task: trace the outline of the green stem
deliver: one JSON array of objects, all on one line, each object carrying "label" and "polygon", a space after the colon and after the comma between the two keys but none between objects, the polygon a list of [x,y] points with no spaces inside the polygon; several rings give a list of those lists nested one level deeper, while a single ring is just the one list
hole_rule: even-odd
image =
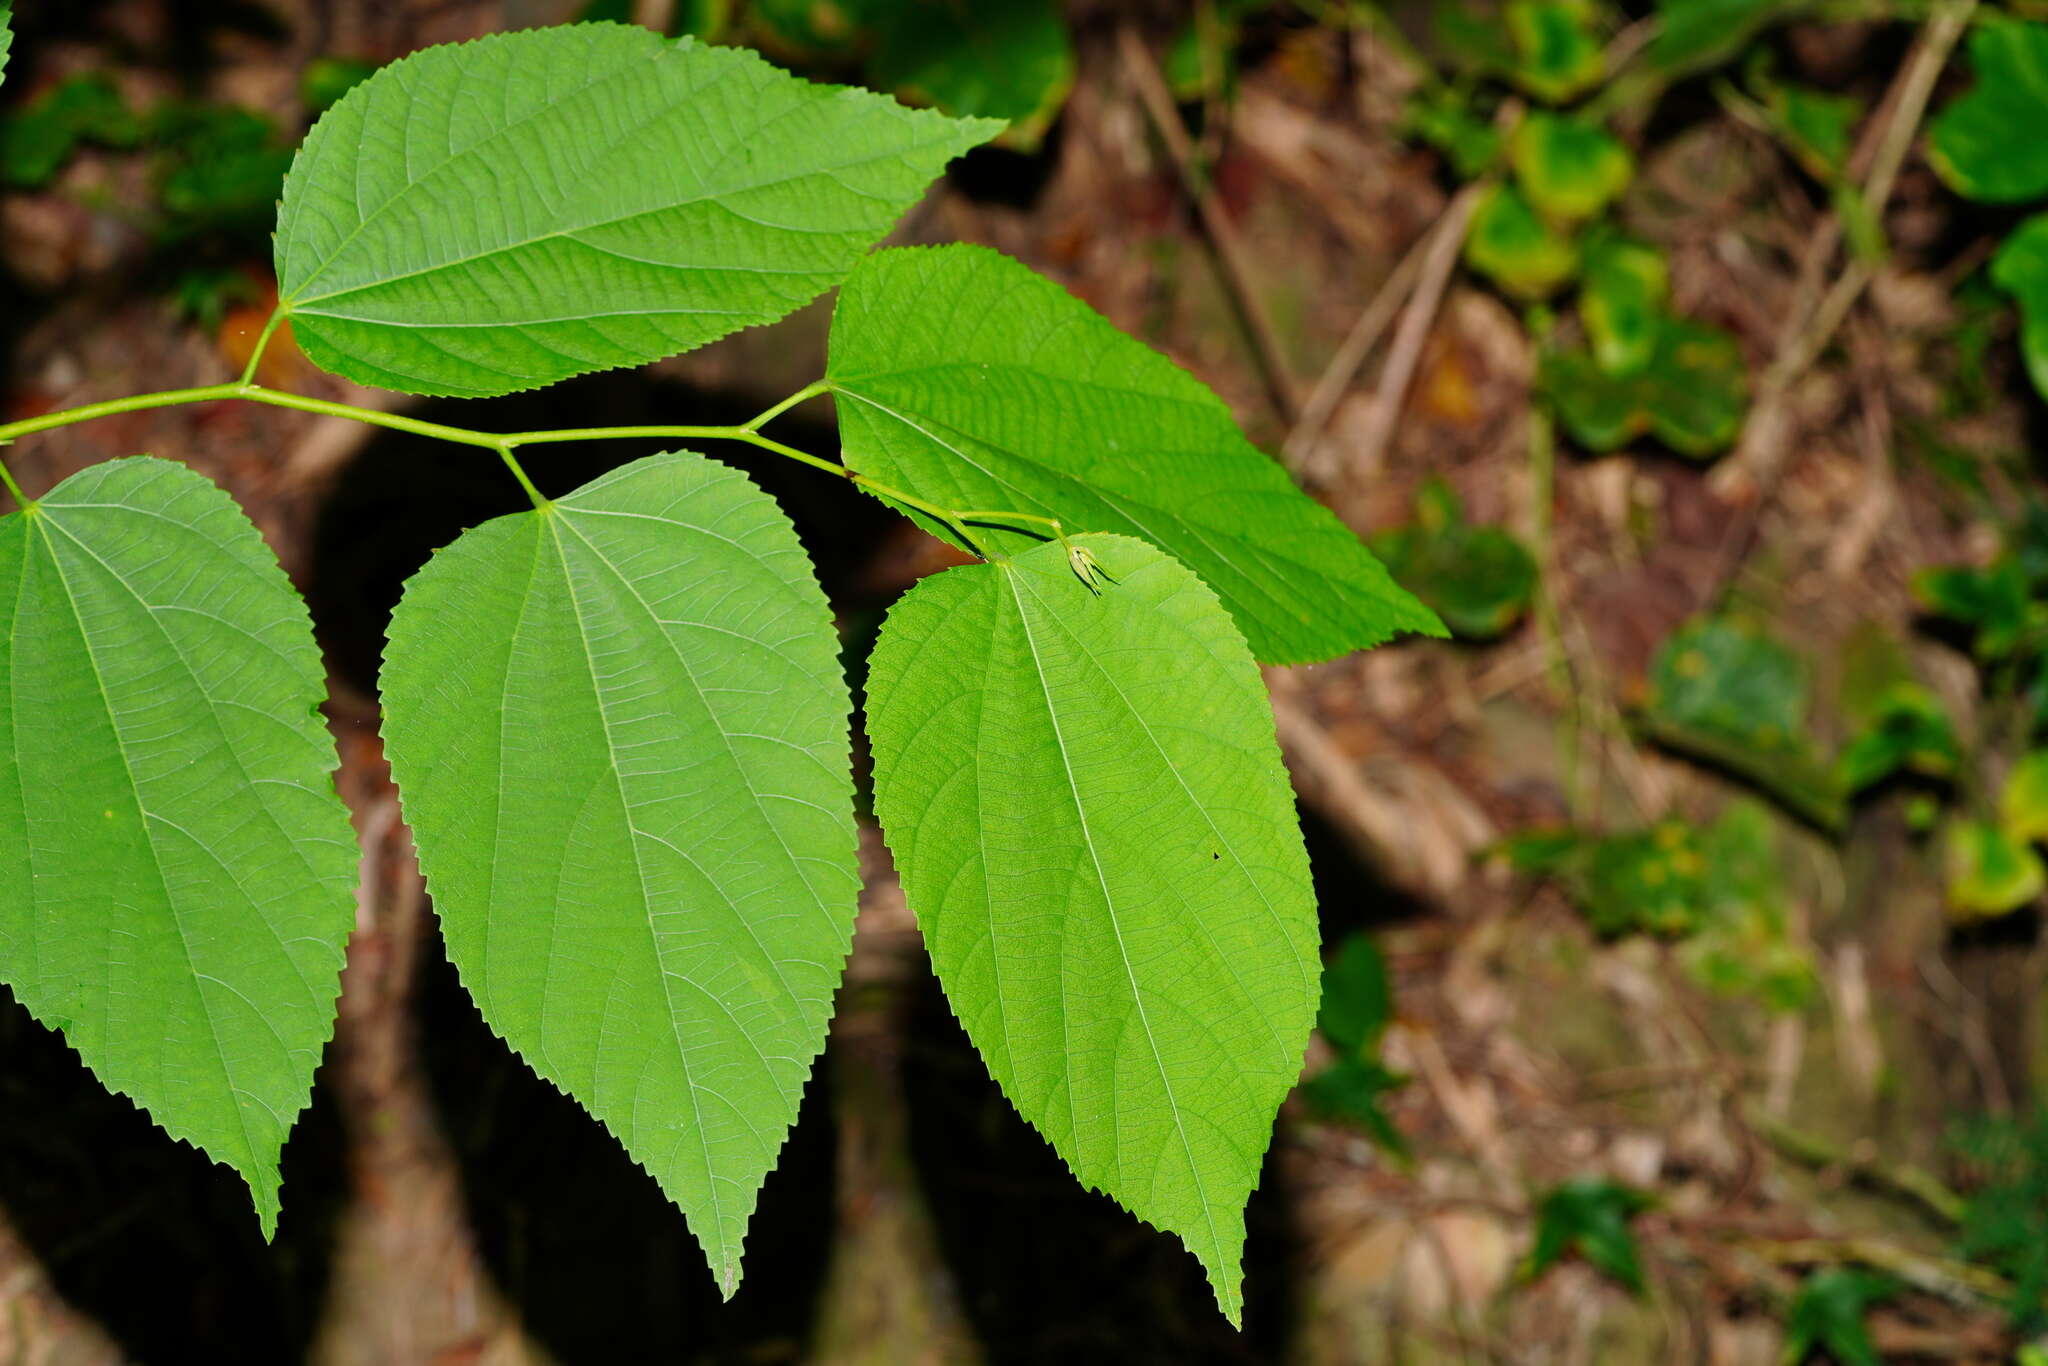
[{"label": "green stem", "polygon": [[[928,515],[952,530],[966,547],[985,561],[994,558],[966,524],[971,520],[1047,525],[1064,540],[1058,520],[1034,514],[1005,511],[954,512],[833,462],[761,435],[758,429],[783,412],[830,389],[827,381],[818,381],[738,426],[631,426],[488,433],[266,388],[248,378],[282,315],[268,323],[243,378],[237,382],[144,394],[77,407],[0,425],[0,447],[28,435],[126,413],[218,401],[243,401],[350,420],[427,438],[496,451],[539,510],[549,505],[513,454],[520,446],[617,439],[729,440],[750,444],[847,480],[880,497]],[[10,473],[0,464],[0,483],[23,508],[31,505]]]},{"label": "green stem", "polygon": [[253,384],[260,363],[275,332],[287,316],[283,306],[279,305],[272,313],[258,337],[249,359],[239,379],[244,386]]}]

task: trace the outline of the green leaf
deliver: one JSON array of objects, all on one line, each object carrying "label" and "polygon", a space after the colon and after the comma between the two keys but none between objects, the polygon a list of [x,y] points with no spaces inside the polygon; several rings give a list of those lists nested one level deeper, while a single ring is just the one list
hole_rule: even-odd
[{"label": "green leaf", "polygon": [[2023,843],[2048,841],[2048,750],[2032,750],[2017,760],[2001,793],[1999,806],[2000,822],[2008,836]]},{"label": "green leaf", "polygon": [[1578,271],[1580,259],[1576,243],[1543,221],[1516,189],[1499,185],[1486,193],[1475,210],[1462,253],[1468,265],[1494,280],[1505,292],[1527,303],[1550,296]]},{"label": "green leaf", "polygon": [[1703,617],[1685,624],[1663,643],[1652,662],[1643,722],[1651,736],[1666,746],[1715,763],[1755,782],[1795,812],[1827,828],[1838,829],[1844,818],[1843,797],[1831,771],[1808,737],[1809,690],[1805,666],[1795,654],[1751,624],[1726,617]]},{"label": "green leaf", "polygon": [[2008,236],[1993,259],[1989,273],[1993,283],[2016,298],[2021,316],[2020,345],[2024,363],[2037,392],[2048,398],[2048,214],[2038,214],[2026,220]]},{"label": "green leaf", "polygon": [[1669,71],[1691,71],[1718,65],[1740,52],[1754,35],[1772,22],[1805,9],[1804,0],[1658,0],[1656,7],[1660,28],[1647,53],[1652,63]]},{"label": "green leaf", "polygon": [[1897,1295],[1901,1285],[1891,1277],[1855,1268],[1837,1267],[1815,1272],[1806,1278],[1795,1298],[1787,1318],[1784,1360],[1796,1366],[1820,1349],[1839,1366],[1881,1366],[1881,1359],[1870,1339],[1864,1320],[1870,1305]]},{"label": "green leaf", "polygon": [[1536,587],[1536,563],[1519,541],[1498,527],[1466,524],[1455,495],[1440,481],[1430,481],[1418,497],[1418,514],[1414,524],[1372,538],[1371,544],[1397,582],[1421,598],[1459,637],[1488,640],[1503,634],[1527,611]]},{"label": "green leaf", "polygon": [[[1245,439],[1222,400],[1172,362],[1121,332],[1055,283],[994,252],[969,246],[879,251],[861,264],[841,291],[832,328],[829,372],[848,466],[926,500],[961,510],[998,508],[1060,518],[1069,532],[1102,531],[1141,536],[1197,572],[1224,601],[1261,660],[1303,663],[1378,644],[1403,631],[1443,634],[1436,617],[1393,581],[1352,532],[1294,486],[1280,467]],[[997,550],[1018,550],[1036,539],[993,527],[975,534]]]},{"label": "green leaf", "polygon": [[1511,163],[1520,186],[1532,207],[1551,220],[1567,224],[1596,216],[1625,189],[1633,173],[1633,161],[1624,145],[1597,125],[1585,119],[1535,109],[1517,127],[1511,143]]},{"label": "green leaf", "polygon": [[868,27],[871,9],[886,0],[749,0],[745,7],[747,21],[767,50],[803,62],[842,61],[854,55],[871,37]]},{"label": "green leaf", "polygon": [[323,114],[352,89],[379,69],[377,63],[361,59],[337,56],[321,56],[309,63],[301,77],[299,87],[300,100],[314,117]]},{"label": "green leaf", "polygon": [[1970,198],[1991,203],[2019,203],[2048,195],[2048,139],[2041,138],[2041,111],[2048,106],[2048,25],[1999,18],[1976,26],[1969,37],[1968,54],[1977,79],[1973,89],[1946,107],[1930,126],[1929,160],[1954,189]]},{"label": "green leaf", "polygon": [[1765,103],[1783,134],[1790,151],[1811,174],[1826,183],[1838,180],[1846,168],[1855,127],[1863,115],[1865,104],[1859,96],[1831,94],[1794,83],[1773,82],[1766,94]]},{"label": "green leaf", "polygon": [[487,1022],[542,1075],[588,1107],[682,1208],[725,1295],[739,1285],[744,1234],[760,1187],[794,1119],[846,955],[858,891],[846,730],[850,709],[828,608],[785,516],[742,475],[692,453],[655,456],[618,469],[541,511],[500,518],[468,532],[413,578],[393,618],[383,678],[386,740],[452,959]]},{"label": "green leaf", "polygon": [[1640,1192],[1606,1179],[1581,1177],[1568,1180],[1547,1192],[1537,1206],[1535,1243],[1523,1266],[1524,1278],[1533,1279],[1572,1251],[1637,1295],[1646,1289],[1637,1244],[1629,1221],[1652,1204],[1649,1198]]},{"label": "green leaf", "polygon": [[38,189],[54,179],[82,143],[125,150],[141,139],[142,124],[113,83],[103,76],[89,74],[72,77],[33,100],[26,108],[0,122],[0,182],[20,188]]},{"label": "green leaf", "polygon": [[140,457],[91,466],[0,525],[0,973],[35,1018],[60,1030],[106,1087],[134,1099],[168,1132],[236,1170],[248,1182],[265,1237],[276,1229],[280,1151],[333,1027],[344,941],[353,923],[357,857],[347,815],[333,790],[334,746],[317,712],[326,680],[305,609],[256,530],[227,494],[181,465]]},{"label": "green leaf", "polygon": [[1386,1114],[1380,1103],[1384,1095],[1403,1086],[1407,1079],[1389,1070],[1374,1059],[1348,1058],[1310,1078],[1301,1088],[1306,1102],[1322,1115],[1362,1127],[1383,1150],[1404,1159],[1409,1151],[1406,1140]]},{"label": "green leaf", "polygon": [[1650,358],[1633,374],[1610,374],[1591,353],[1568,349],[1550,351],[1542,358],[1540,379],[1569,435],[1580,445],[1594,451],[1612,451],[1643,435],[1652,435],[1679,454],[1706,457],[1729,447],[1740,431],[1748,400],[1748,375],[1739,347],[1727,333],[1666,315],[1659,321]]},{"label": "green leaf", "polygon": [[1120,536],[1083,537],[1108,579],[1093,591],[1077,578],[1062,547],[1046,544],[1003,562],[950,570],[920,582],[888,615],[872,658],[868,714],[876,767],[876,805],[942,986],[1003,1091],[1080,1177],[1150,1223],[1177,1234],[1203,1264],[1226,1316],[1237,1322],[1244,1212],[1279,1103],[1296,1081],[1317,1007],[1317,927],[1308,867],[1261,677],[1233,622],[1197,577],[1148,546]]},{"label": "green leaf", "polygon": [[1875,714],[1843,751],[1837,762],[1837,775],[1844,793],[1856,793],[1902,770],[1941,780],[1954,776],[1962,762],[1961,744],[1939,699],[1923,685],[1909,679],[1891,684],[1877,704]]},{"label": "green leaf", "polygon": [[1985,569],[1962,566],[1944,566],[1920,570],[1910,580],[1913,594],[1929,612],[1976,628],[1973,651],[1980,660],[1995,661],[2013,654],[2030,624],[2032,601],[2025,572],[2018,557],[2009,554],[2001,556]]},{"label": "green leaf", "polygon": [[1699,831],[1682,821],[1666,820],[1644,831],[1607,836],[1586,847],[1582,872],[1566,881],[1576,884],[1576,899],[1581,903],[1595,932],[1609,936],[1639,932],[1665,936],[1687,935],[1699,928],[1707,900],[1707,867],[1700,848]]},{"label": "green leaf", "polygon": [[1600,233],[1587,244],[1584,284],[1579,299],[1579,309],[1595,362],[1609,375],[1624,376],[1640,373],[1652,363],[1665,322],[1664,306],[1669,296],[1669,271],[1663,252],[1612,233]]},{"label": "green leaf", "polygon": [[1604,69],[1601,45],[1590,29],[1591,7],[1585,0],[1509,0],[1502,15],[1516,59],[1510,77],[1532,95],[1551,103],[1563,103],[1599,84]]},{"label": "green leaf", "polygon": [[1432,86],[1417,94],[1404,113],[1406,132],[1445,153],[1454,172],[1461,180],[1473,180],[1488,170],[1501,158],[1503,138],[1493,122],[1475,115],[1463,94],[1447,86]]},{"label": "green leaf", "polygon": [[778,71],[751,53],[609,24],[516,32],[424,51],[382,69],[341,98],[309,135],[287,180],[275,251],[281,295],[300,345],[317,364],[357,381],[421,394],[487,396],[534,388],[590,371],[643,364],[787,314],[838,282],[951,158],[1000,131],[1000,124],[909,110],[868,92],[812,85]]},{"label": "green leaf", "polygon": [[4,79],[12,44],[11,14],[12,0],[0,0],[0,79]]},{"label": "green leaf", "polygon": [[1376,1047],[1392,1015],[1392,995],[1384,959],[1370,935],[1359,933],[1351,935],[1324,969],[1321,980],[1321,1002],[1316,1026],[1341,1053],[1356,1056]]},{"label": "green leaf", "polygon": [[1758,998],[1770,1009],[1787,1012],[1802,1011],[1812,1000],[1817,982],[1810,950],[1796,932],[1786,893],[1786,875],[1779,855],[1775,821],[1765,807],[1753,800],[1739,799],[1728,804],[1696,842],[1704,871],[1704,898],[1698,930],[1677,949],[1680,963],[1698,983],[1723,995]]},{"label": "green leaf", "polygon": [[1076,61],[1063,17],[1053,0],[892,0],[876,9],[876,41],[866,69],[873,83],[958,116],[984,116],[1013,121],[1002,141],[1027,150],[1036,145],[1072,89]]},{"label": "green leaf", "polygon": [[2048,878],[2037,852],[1992,823],[1957,817],[1947,823],[1944,846],[1948,908],[1953,918],[1962,921],[1999,917],[2021,908],[2040,895]]}]

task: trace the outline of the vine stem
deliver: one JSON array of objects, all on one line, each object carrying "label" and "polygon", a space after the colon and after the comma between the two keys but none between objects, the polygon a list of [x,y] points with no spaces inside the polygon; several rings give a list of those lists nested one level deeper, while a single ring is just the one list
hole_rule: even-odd
[{"label": "vine stem", "polygon": [[[990,510],[955,512],[864,474],[762,435],[759,429],[789,409],[830,390],[828,381],[818,380],[741,425],[655,425],[576,428],[504,433],[483,432],[265,387],[252,381],[255,363],[278,320],[273,318],[242,378],[236,382],[134,395],[0,424],[0,448],[28,435],[127,413],[219,401],[243,401],[354,421],[451,443],[495,451],[539,510],[550,505],[516,458],[515,451],[522,446],[616,439],[728,440],[755,446],[852,482],[872,494],[928,516],[948,527],[978,558],[997,559],[969,527],[969,523],[995,523],[1022,530],[1044,525],[1063,543],[1066,538],[1057,519],[1030,513]],[[0,464],[0,484],[22,508],[33,506],[5,464]]]}]

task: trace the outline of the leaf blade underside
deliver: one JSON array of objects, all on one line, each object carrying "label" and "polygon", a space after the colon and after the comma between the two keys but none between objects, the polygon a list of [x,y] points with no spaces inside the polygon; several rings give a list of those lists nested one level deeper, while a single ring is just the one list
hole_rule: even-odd
[{"label": "leaf blade underside", "polygon": [[740,473],[689,453],[636,461],[540,511],[501,518],[468,532],[414,578],[393,620],[384,683],[388,748],[453,961],[487,1022],[541,1074],[590,1109],[683,1211],[724,1293],[737,1289],[746,1224],[797,1110],[847,952],[858,891],[846,730],[850,708],[828,609],[788,520]]}]

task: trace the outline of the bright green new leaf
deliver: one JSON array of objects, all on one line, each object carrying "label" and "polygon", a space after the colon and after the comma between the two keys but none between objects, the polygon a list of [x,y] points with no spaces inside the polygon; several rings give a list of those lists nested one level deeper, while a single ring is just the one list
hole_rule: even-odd
[{"label": "bright green new leaf", "polygon": [[2048,398],[2048,214],[2038,214],[2021,223],[2006,239],[1993,259],[1989,274],[1994,283],[2017,299],[2021,317],[2020,342],[2022,357],[2037,392]]},{"label": "bright green new leaf", "polygon": [[1150,547],[1121,536],[1083,537],[1105,575],[1095,588],[1082,583],[1058,544],[925,579],[888,614],[872,657],[868,708],[878,811],[942,986],[1003,1091],[1088,1186],[1104,1190],[1141,1218],[1178,1235],[1203,1264],[1225,1314],[1237,1321],[1244,1212],[1279,1103],[1296,1081],[1317,1007],[1317,927],[1308,867],[1261,677],[1233,621],[1195,575]]},{"label": "bright green new leaf", "polygon": [[1487,192],[1475,210],[1463,248],[1466,263],[1494,280],[1505,292],[1527,303],[1549,297],[1578,271],[1581,256],[1575,243],[1539,217],[1520,193],[1510,186],[1497,186]]},{"label": "bright green new leaf", "polygon": [[2033,750],[2022,756],[2015,764],[2001,793],[1999,806],[2000,822],[2006,833],[2014,839],[2026,843],[2048,841],[2048,750]]},{"label": "bright green new leaf", "polygon": [[1572,1251],[1637,1295],[1643,1293],[1645,1285],[1636,1239],[1629,1223],[1653,1203],[1641,1192],[1602,1178],[1577,1177],[1560,1184],[1545,1194],[1537,1206],[1535,1242],[1523,1265],[1522,1275],[1531,1280]]},{"label": "bright green new leaf", "polygon": [[2048,107],[2048,25],[2000,18],[1975,27],[1970,36],[1967,51],[1976,76],[1975,87],[1944,109],[1931,126],[1928,152],[1933,166],[1957,191],[1973,199],[1995,203],[2019,203],[2048,195],[2048,140],[2041,136],[2042,110]]},{"label": "bright green new leaf", "polygon": [[2039,896],[2048,882],[2048,873],[2035,850],[2011,836],[1996,824],[1958,817],[1948,822],[1943,843],[1948,905],[1951,916],[1960,921],[1993,918],[2018,910]]},{"label": "bright green new leaf", "polygon": [[287,180],[275,246],[280,295],[301,346],[316,363],[359,382],[424,394],[486,396],[533,388],[590,371],[643,364],[787,314],[835,284],[953,157],[999,132],[1001,124],[909,110],[868,92],[812,85],[777,70],[749,51],[667,40],[641,27],[585,25],[512,33],[424,51],[382,69],[346,94],[313,128]]},{"label": "bright green new leaf", "polygon": [[1748,403],[1748,372],[1734,338],[1719,330],[1667,315],[1660,318],[1650,359],[1635,373],[1611,374],[1593,354],[1564,348],[1549,352],[1542,359],[1540,380],[1566,430],[1578,444],[1594,451],[1612,451],[1643,435],[1652,435],[1679,454],[1704,458],[1727,448],[1739,434]]},{"label": "bright green new leaf", "polygon": [[[1003,509],[1060,518],[1069,532],[1106,531],[1142,537],[1196,571],[1228,606],[1258,657],[1269,662],[1311,662],[1377,644],[1402,631],[1443,634],[1436,617],[1393,581],[1353,533],[1294,486],[1280,467],[1245,439],[1222,400],[1177,365],[1123,333],[1053,282],[983,247],[951,246],[880,251],[863,262],[841,290],[832,329],[828,380],[836,399],[845,460],[851,467],[926,500],[960,510]],[[998,550],[1029,547],[1037,538],[991,526],[975,530],[976,538]]]},{"label": "bright green new leaf", "polygon": [[1827,183],[1841,177],[1851,151],[1852,134],[1865,109],[1864,100],[1852,94],[1832,94],[1790,82],[1771,84],[1765,102],[1783,134],[1789,149],[1810,174]]},{"label": "bright green new leaf", "polygon": [[1864,1319],[1871,1305],[1897,1295],[1901,1284],[1889,1276],[1851,1267],[1834,1267],[1814,1272],[1804,1280],[1787,1317],[1784,1361],[1797,1366],[1819,1349],[1839,1366],[1881,1366],[1882,1359],[1870,1339]]},{"label": "bright green new leaf", "polygon": [[1669,269],[1662,251],[1606,231],[1595,235],[1587,245],[1585,276],[1578,309],[1596,362],[1609,375],[1624,376],[1640,373],[1653,361],[1666,316],[1664,307],[1669,295]]},{"label": "bright green new leaf", "polygon": [[1519,186],[1532,207],[1552,221],[1571,223],[1590,218],[1604,210],[1626,187],[1633,173],[1633,160],[1621,142],[1590,121],[1536,109],[1519,123],[1511,142],[1510,158]]},{"label": "bright green new leaf", "polygon": [[1643,720],[1646,730],[1662,744],[1724,767],[1758,784],[1796,813],[1831,830],[1844,820],[1843,797],[1832,772],[1809,739],[1807,671],[1802,661],[1786,647],[1748,623],[1725,617],[1702,617],[1686,624],[1665,641],[1653,659]]},{"label": "bright green new leaf", "polygon": [[788,521],[770,499],[734,470],[685,452],[637,461],[536,512],[499,518],[468,532],[412,579],[392,622],[383,679],[386,742],[452,959],[487,1022],[541,1074],[590,1109],[683,1210],[724,1293],[738,1287],[744,1235],[763,1177],[773,1167],[823,1036],[848,946],[858,890],[848,757],[849,704],[828,609]]},{"label": "bright green new leaf", "polygon": [[1590,29],[1592,13],[1588,0],[1508,0],[1504,10],[1505,27],[1516,58],[1509,76],[1526,91],[1550,103],[1565,103],[1600,82],[1604,68],[1601,45]]},{"label": "bright green new leaf", "polygon": [[12,44],[11,17],[12,0],[0,0],[0,79],[4,79]]},{"label": "bright green new leaf", "polygon": [[0,519],[0,975],[37,1019],[61,1031],[102,1083],[140,1104],[165,1130],[236,1170],[248,1182],[266,1238],[278,1217],[278,1156],[333,1027],[344,943],[354,919],[355,851],[348,818],[333,789],[334,746],[317,712],[326,680],[305,609],[255,528],[226,493],[181,465],[143,457],[100,464],[73,476],[28,509]]},{"label": "bright green new leaf", "polygon": [[1442,481],[1431,480],[1418,493],[1414,523],[1375,536],[1369,543],[1399,584],[1418,595],[1459,637],[1490,640],[1504,633],[1526,612],[1536,588],[1536,563],[1523,545],[1500,527],[1467,524],[1457,497]]},{"label": "bright green new leaf", "polygon": [[1036,145],[1071,91],[1075,75],[1075,56],[1060,7],[1051,0],[890,0],[876,9],[876,42],[866,68],[872,83],[957,116],[983,116],[1013,121],[1002,141],[1025,150]]}]

